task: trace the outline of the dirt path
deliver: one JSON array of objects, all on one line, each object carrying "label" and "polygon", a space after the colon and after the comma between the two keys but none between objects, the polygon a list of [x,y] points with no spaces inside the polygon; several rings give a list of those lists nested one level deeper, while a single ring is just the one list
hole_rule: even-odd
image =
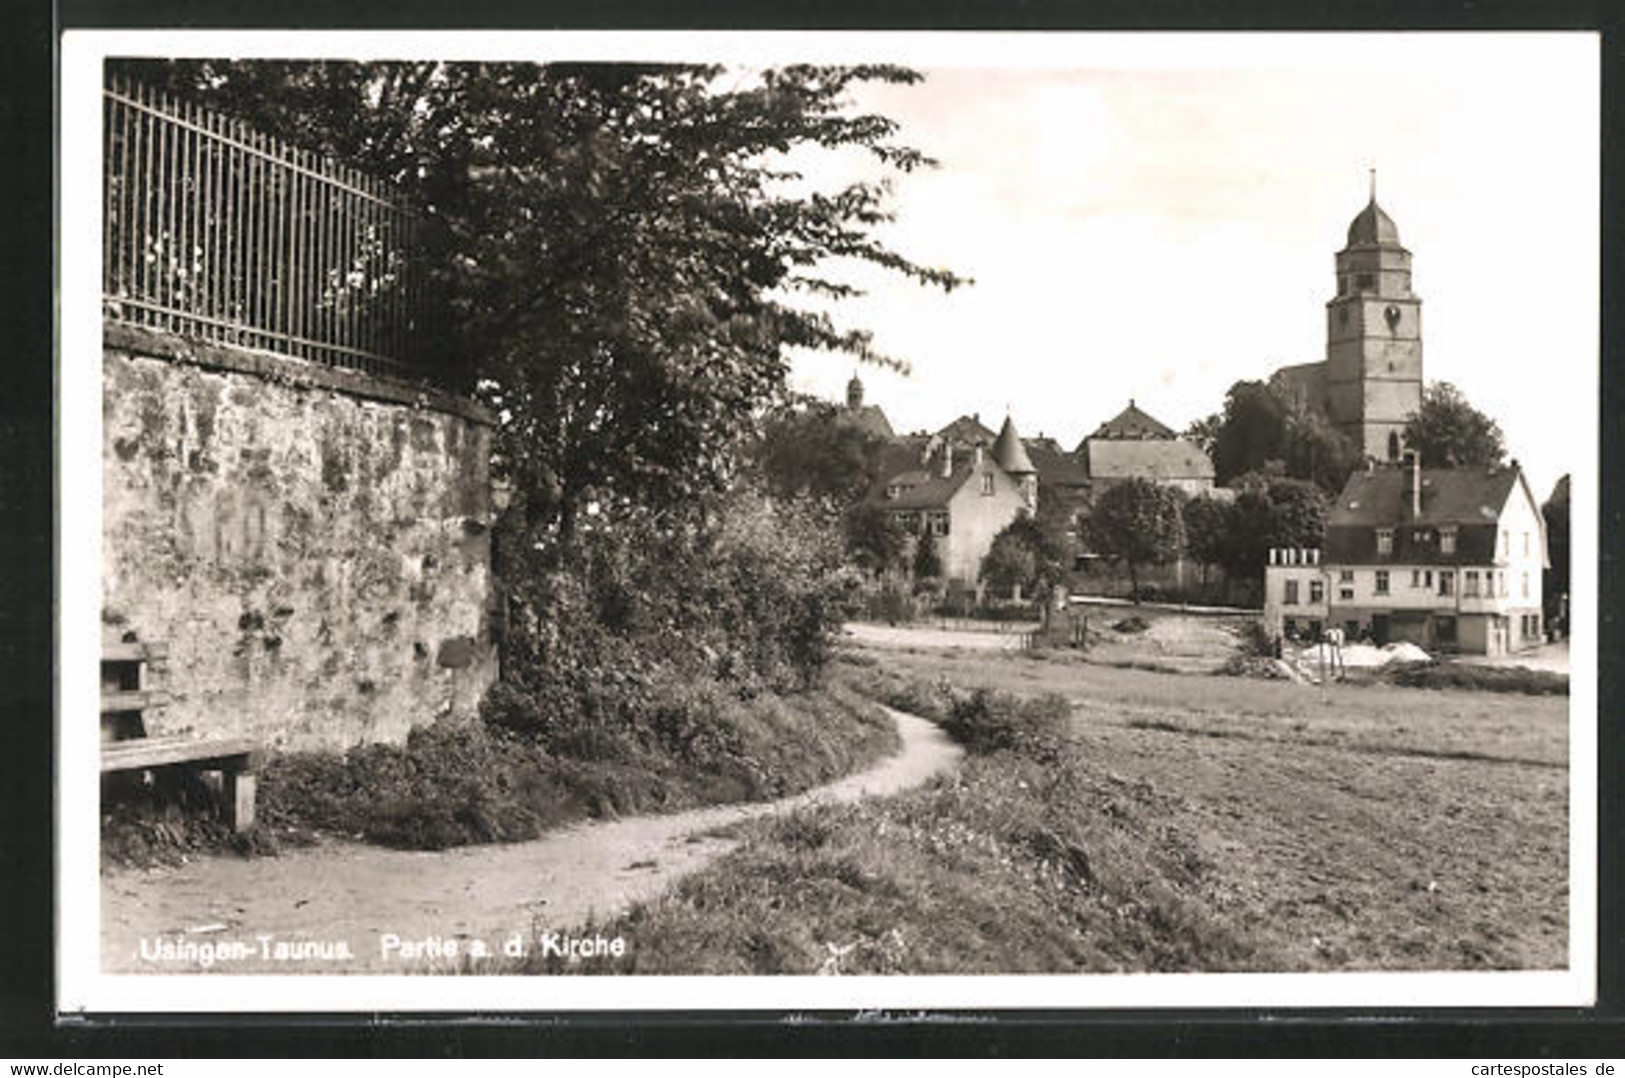
[{"label": "dirt path", "polygon": [[[527,843],[465,847],[433,852],[400,851],[337,841],[260,860],[213,856],[175,869],[107,871],[102,884],[102,956],[107,972],[198,972],[209,952],[212,971],[234,973],[397,973],[460,968],[473,941],[484,941],[494,955],[516,932],[533,941],[546,932],[563,932],[657,895],[679,877],[700,868],[733,847],[734,841],[706,834],[726,825],[811,804],[885,795],[916,785],[955,765],[962,752],[938,727],[894,710],[903,750],[870,770],[780,801],[720,806],[673,814],[577,824]],[[383,953],[390,934],[404,942],[457,941],[458,956],[432,946],[409,958],[402,949]],[[308,953],[294,958],[301,942]]]}]

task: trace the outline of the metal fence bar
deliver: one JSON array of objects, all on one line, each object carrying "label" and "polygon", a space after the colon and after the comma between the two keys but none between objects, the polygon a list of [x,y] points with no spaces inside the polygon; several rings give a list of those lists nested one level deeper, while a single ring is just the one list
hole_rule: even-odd
[{"label": "metal fence bar", "polygon": [[423,318],[412,215],[389,197],[386,185],[352,167],[282,141],[196,103],[111,73],[104,86],[103,290],[107,317],[177,333],[273,350],[328,365],[395,374],[409,373]]}]

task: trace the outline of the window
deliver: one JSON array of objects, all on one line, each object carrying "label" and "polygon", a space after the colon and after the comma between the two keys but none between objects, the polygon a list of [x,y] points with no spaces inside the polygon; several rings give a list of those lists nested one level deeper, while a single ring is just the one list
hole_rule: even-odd
[{"label": "window", "polygon": [[1299,582],[1296,580],[1288,580],[1284,582],[1284,588],[1283,605],[1297,605],[1299,600]]},{"label": "window", "polygon": [[1540,620],[1541,622],[1541,614],[1530,614],[1530,622],[1531,630],[1530,634],[1531,638],[1538,639],[1541,635]]},{"label": "window", "polygon": [[993,495],[994,491],[994,478],[991,472],[984,472],[981,476],[981,494],[985,496]]},{"label": "window", "polygon": [[929,518],[929,523],[932,533],[937,536],[945,536],[949,534],[949,513],[945,511],[933,511]]},{"label": "window", "polygon": [[1377,570],[1375,573],[1374,593],[1378,595],[1388,595],[1390,592],[1390,575],[1388,570]]},{"label": "window", "polygon": [[1411,587],[1414,589],[1422,586],[1422,575],[1421,570],[1413,568],[1411,576]]},{"label": "window", "polygon": [[1424,588],[1431,589],[1433,585],[1433,574],[1432,570],[1423,570],[1423,584]]},{"label": "window", "polygon": [[1476,570],[1466,570],[1464,576],[1464,584],[1463,595],[1466,597],[1477,597],[1479,594],[1479,572]]},{"label": "window", "polygon": [[1312,579],[1309,583],[1309,601],[1313,604],[1317,604],[1324,601],[1324,582],[1318,579]]},{"label": "window", "polygon": [[1454,553],[1456,549],[1457,531],[1455,527],[1445,527],[1440,530],[1440,552],[1447,554]]},{"label": "window", "polygon": [[1526,531],[1522,534],[1522,554],[1527,557],[1530,553],[1530,533]]},{"label": "window", "polygon": [[1393,550],[1393,530],[1389,528],[1381,528],[1376,530],[1376,547],[1378,555],[1391,555]]},{"label": "window", "polygon": [[1354,588],[1348,585],[1344,585],[1339,587],[1339,598],[1346,601],[1354,599],[1355,595]]},{"label": "window", "polygon": [[1439,574],[1439,581],[1438,596],[1450,596],[1454,594],[1454,571],[1442,570]]},{"label": "window", "polygon": [[1400,440],[1397,432],[1391,431],[1388,436],[1388,459],[1391,461],[1398,461],[1400,454]]},{"label": "window", "polygon": [[1501,532],[1501,552],[1504,557],[1510,555],[1510,534],[1509,530],[1503,529]]},{"label": "window", "polygon": [[1530,585],[1528,571],[1522,573],[1521,582],[1521,597],[1527,599],[1530,595]]},{"label": "window", "polygon": [[1508,572],[1502,571],[1499,575],[1499,595],[1504,598],[1508,596],[1509,590]]},{"label": "window", "polygon": [[1285,618],[1283,627],[1285,635],[1291,637],[1295,637],[1297,632],[1296,620],[1292,618]]},{"label": "window", "polygon": [[1354,580],[1354,570],[1345,569],[1339,571],[1339,577],[1340,583],[1352,583]]}]

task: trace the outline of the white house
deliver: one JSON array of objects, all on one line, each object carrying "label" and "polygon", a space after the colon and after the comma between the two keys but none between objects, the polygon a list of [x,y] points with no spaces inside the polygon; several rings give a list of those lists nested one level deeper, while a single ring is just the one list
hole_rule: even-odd
[{"label": "white house", "polygon": [[1399,466],[1373,467],[1353,474],[1331,508],[1322,550],[1272,550],[1265,574],[1265,627],[1271,636],[1313,637],[1330,625],[1342,626],[1350,640],[1366,635],[1378,643],[1407,639],[1425,648],[1494,655],[1534,646],[1543,640],[1541,584],[1547,560],[1544,524],[1539,506],[1516,462],[1506,466],[1427,469],[1412,456]]}]

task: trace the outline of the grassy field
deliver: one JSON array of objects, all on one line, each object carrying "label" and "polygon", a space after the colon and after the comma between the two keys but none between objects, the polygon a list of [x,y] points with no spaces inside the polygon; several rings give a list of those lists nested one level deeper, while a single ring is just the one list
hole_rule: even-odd
[{"label": "grassy field", "polygon": [[1089,970],[1555,969],[1567,963],[1567,699],[1369,685],[1328,687],[1100,666],[1066,655],[892,649],[847,651],[846,675],[869,691],[943,714],[941,685],[961,693],[981,686],[1031,699],[1056,693],[1061,737],[1000,746],[995,738],[955,777],[901,797],[755,825],[735,853],[611,926],[634,945],[623,972],[1007,972]]}]

